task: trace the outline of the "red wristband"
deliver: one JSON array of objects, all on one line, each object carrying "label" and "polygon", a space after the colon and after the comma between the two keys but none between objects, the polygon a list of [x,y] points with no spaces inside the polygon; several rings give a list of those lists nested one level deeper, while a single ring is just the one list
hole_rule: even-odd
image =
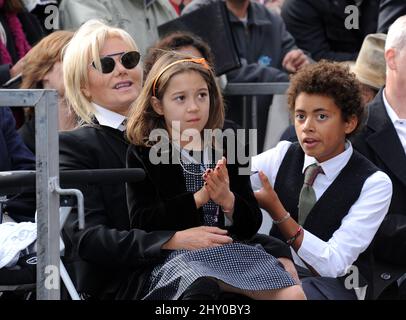
[{"label": "red wristband", "polygon": [[288,245],[292,245],[298,237],[299,237],[303,230],[301,226],[300,225],[295,235],[287,240],[286,242]]}]

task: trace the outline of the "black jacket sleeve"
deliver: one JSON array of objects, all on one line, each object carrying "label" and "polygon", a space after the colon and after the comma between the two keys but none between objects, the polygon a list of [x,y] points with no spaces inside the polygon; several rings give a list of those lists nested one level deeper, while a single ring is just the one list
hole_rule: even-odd
[{"label": "black jacket sleeve", "polygon": [[[80,187],[84,195],[85,205],[85,229],[81,231],[78,227],[77,214],[71,214],[65,225],[65,235],[73,246],[72,251],[78,254],[80,258],[88,262],[98,264],[105,267],[133,267],[145,263],[153,263],[161,257],[161,245],[172,237],[173,232],[167,231],[159,231],[148,233],[142,230],[125,227],[126,223],[119,222],[128,220],[128,213],[126,205],[125,185],[116,185],[119,201],[114,202],[110,208],[107,204],[113,200],[103,186],[87,185]],[[96,139],[85,132],[82,136],[73,131],[60,134],[60,170],[99,169],[108,169],[100,165],[99,158],[107,159],[111,156]],[[112,211],[114,207],[121,209]]]},{"label": "black jacket sleeve", "polygon": [[287,73],[276,68],[271,66],[267,66],[261,65],[257,63],[247,63],[247,60],[243,58],[240,58],[241,62],[241,67],[226,74],[229,81],[234,83],[245,82],[289,82],[289,77]]},{"label": "black jacket sleeve", "polygon": [[[325,59],[337,61],[346,61],[355,60],[358,53],[334,51],[329,44],[326,33],[326,28],[324,24],[323,18],[316,7],[323,5],[312,1],[302,1],[288,0],[283,4],[281,15],[286,24],[288,31],[292,34],[296,41],[298,47],[311,53],[312,58],[317,61],[321,59]],[[341,28],[346,28],[343,24]]]},{"label": "black jacket sleeve", "polygon": [[6,108],[0,112],[0,116],[4,117],[2,122],[3,126],[1,129],[5,139],[8,154],[10,163],[10,168],[7,170],[31,170],[35,169],[35,160],[34,156],[31,151],[27,148],[22,139],[18,133],[15,128],[15,121],[12,113],[9,108]]},{"label": "black jacket sleeve", "polygon": [[402,0],[381,0],[380,3],[378,22],[378,28],[377,32],[381,33],[387,33],[390,26],[397,18],[406,14],[406,2]]},{"label": "black jacket sleeve", "polygon": [[[148,231],[155,230],[182,230],[203,225],[203,208],[197,209],[192,192],[185,192],[182,174],[177,165],[152,165],[142,151],[138,147],[130,146],[127,157],[127,166],[143,168],[146,172],[147,178],[143,181],[136,183],[128,183],[127,188],[128,205],[132,227],[137,227]],[[237,239],[249,239],[256,233],[262,223],[262,216],[250,185],[249,176],[238,175],[238,166],[228,166],[230,181],[230,190],[235,194],[235,205],[232,224],[229,228],[230,233]],[[171,196],[163,196],[165,189],[172,188]],[[161,170],[163,166],[167,168]]]},{"label": "black jacket sleeve", "polygon": [[402,214],[396,214],[388,212],[379,229],[376,236],[375,240],[374,251],[377,257],[387,262],[392,263],[399,265],[406,266],[406,215]]},{"label": "black jacket sleeve", "polygon": [[0,67],[0,85],[2,85],[7,82],[11,78],[10,71],[10,65],[8,64],[1,64]]},{"label": "black jacket sleeve", "polygon": [[[182,230],[198,226],[203,224],[203,213],[202,209],[197,209],[194,198],[193,193],[181,189],[178,183],[181,183],[175,172],[175,181],[169,175],[172,171],[178,169],[173,165],[153,165],[149,162],[146,154],[148,153],[147,148],[137,147],[131,145],[127,154],[127,167],[132,168],[141,168],[145,170],[146,175],[146,179],[140,182],[127,184],[127,198],[131,224],[131,227],[140,228],[147,231],[156,230]],[[180,192],[174,192],[169,196],[164,196],[165,191],[167,180],[173,180],[173,184],[172,188]],[[160,173],[161,166],[165,166],[164,170]]]},{"label": "black jacket sleeve", "polygon": [[[17,170],[35,170],[35,157],[25,145],[15,128],[15,121],[12,113],[9,108],[0,108],[0,147],[1,151],[0,160],[0,171]],[[35,192],[9,196],[9,200],[4,204],[3,208],[16,222],[29,221],[34,221],[35,210],[36,206],[36,197]]]}]

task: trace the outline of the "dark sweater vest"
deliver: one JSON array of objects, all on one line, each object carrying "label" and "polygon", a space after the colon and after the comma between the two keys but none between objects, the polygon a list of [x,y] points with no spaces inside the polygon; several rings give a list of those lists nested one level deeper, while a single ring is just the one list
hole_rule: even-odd
[{"label": "dark sweater vest", "polygon": [[[323,194],[311,210],[307,218],[303,227],[310,232],[324,241],[328,241],[336,230],[340,227],[342,219],[346,216],[352,206],[358,199],[365,181],[369,177],[379,169],[355,150],[347,164],[333,182]],[[298,143],[293,143],[287,152],[283,160],[277,175],[274,188],[286,210],[290,213],[294,220],[298,221],[298,207],[300,191],[303,185],[304,177],[302,172],[304,161],[304,153]],[[355,263],[358,267],[360,272],[368,283],[370,282],[372,269],[373,258],[370,252],[370,246],[365,252],[360,255]],[[275,224],[269,234],[284,239]]]}]

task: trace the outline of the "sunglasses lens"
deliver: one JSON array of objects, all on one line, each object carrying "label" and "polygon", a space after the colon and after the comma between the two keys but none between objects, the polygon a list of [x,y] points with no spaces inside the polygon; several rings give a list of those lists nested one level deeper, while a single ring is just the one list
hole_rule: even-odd
[{"label": "sunglasses lens", "polygon": [[140,56],[139,52],[135,51],[131,51],[124,54],[121,59],[121,62],[124,67],[128,69],[132,69],[136,67],[138,64],[140,60]]},{"label": "sunglasses lens", "polygon": [[113,58],[109,57],[104,57],[100,59],[101,66],[103,74],[104,73],[110,73],[114,70],[115,64],[115,62]]},{"label": "sunglasses lens", "polygon": [[[131,69],[135,68],[138,64],[140,60],[140,56],[139,52],[135,51],[131,51],[126,53],[121,57],[121,64],[127,69]],[[115,66],[115,61],[112,57],[108,56],[107,56],[100,59],[102,73],[106,74],[110,73],[114,70]],[[97,69],[95,64],[93,61],[92,66],[96,69]]]}]

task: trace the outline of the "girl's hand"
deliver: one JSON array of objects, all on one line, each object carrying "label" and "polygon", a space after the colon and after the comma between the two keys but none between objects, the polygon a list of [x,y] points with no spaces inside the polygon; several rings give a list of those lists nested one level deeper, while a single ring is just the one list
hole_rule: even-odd
[{"label": "girl's hand", "polygon": [[277,259],[283,264],[285,270],[290,274],[297,284],[299,284],[301,283],[296,269],[294,264],[292,260],[291,260],[287,258],[281,257]]},{"label": "girl's hand", "polygon": [[254,194],[258,202],[260,207],[264,209],[270,213],[274,212],[276,203],[280,201],[278,197],[278,196],[271,185],[267,177],[262,171],[259,172],[259,177],[261,181],[263,187],[258,191],[257,190]]},{"label": "girl's hand", "polygon": [[232,214],[234,207],[235,195],[230,191],[229,184],[229,180],[228,171],[226,165],[226,160],[224,157],[220,160],[219,160],[214,170],[208,169],[203,177],[205,181],[205,187],[209,194],[211,200],[213,200],[216,204],[220,205],[225,213]]},{"label": "girl's hand", "polygon": [[196,205],[197,209],[198,209],[207,203],[210,199],[209,193],[208,192],[205,186],[203,186],[200,190],[194,193],[194,198]]},{"label": "girl's hand", "polygon": [[227,236],[227,231],[216,227],[201,226],[176,232],[173,236],[169,241],[162,245],[162,249],[175,250],[185,249],[186,250],[195,250],[205,248],[215,247],[227,244],[234,242],[231,237]]}]

